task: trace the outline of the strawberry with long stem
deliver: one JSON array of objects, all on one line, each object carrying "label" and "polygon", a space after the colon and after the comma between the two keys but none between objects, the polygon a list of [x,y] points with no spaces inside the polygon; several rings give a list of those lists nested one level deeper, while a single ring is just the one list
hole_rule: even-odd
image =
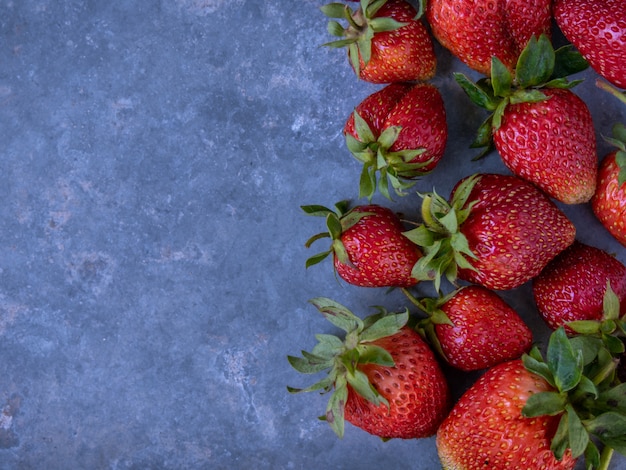
[{"label": "strawberry with long stem", "polygon": [[524,353],[528,352],[532,345],[533,336],[531,331],[516,311],[494,292],[482,286],[473,285],[463,287],[439,298],[417,298],[407,289],[402,289],[411,302],[428,316],[418,321],[416,328],[451,366],[464,371],[473,371],[489,368],[506,361],[518,358]]}]

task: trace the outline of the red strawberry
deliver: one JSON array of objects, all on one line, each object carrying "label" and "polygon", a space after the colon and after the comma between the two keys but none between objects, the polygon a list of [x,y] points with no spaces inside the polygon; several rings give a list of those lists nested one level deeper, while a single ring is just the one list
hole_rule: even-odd
[{"label": "red strawberry", "polygon": [[438,430],[436,444],[443,468],[469,470],[489,468],[504,469],[516,464],[521,468],[550,470],[573,469],[576,462],[569,451],[560,463],[550,449],[550,443],[556,431],[560,416],[546,416],[539,418],[525,418],[522,414],[522,410],[530,395],[554,390],[546,380],[526,370],[520,359],[500,364],[489,370],[462,396]]},{"label": "red strawberry", "polygon": [[331,238],[332,242],[329,250],[312,257],[307,262],[307,267],[318,263],[332,253],[336,273],[348,283],[363,287],[408,287],[418,283],[411,273],[413,267],[421,255],[421,251],[403,235],[403,226],[397,215],[389,209],[376,205],[368,205],[358,206],[348,211],[344,201],[336,205],[336,212],[322,206],[301,206],[308,215],[324,216],[327,220],[328,232],[316,235],[306,242],[307,247],[320,238]]},{"label": "red strawberry", "polygon": [[391,84],[362,100],[348,119],[344,127],[347,146],[356,158],[364,164],[360,182],[360,196],[371,198],[377,188],[376,174],[381,174],[377,189],[389,199],[389,183],[394,188],[397,194],[403,195],[405,190],[413,184],[410,180],[433,170],[443,156],[447,140],[447,125],[444,104],[440,93],[436,87],[428,84]]},{"label": "red strawberry", "polygon": [[407,439],[433,436],[449,408],[449,392],[447,383],[432,351],[417,333],[406,325],[408,312],[389,315],[383,308],[376,314],[362,320],[343,306],[329,299],[318,298],[311,301],[329,321],[346,332],[346,341],[330,335],[318,335],[319,344],[309,353],[303,351],[303,358],[289,356],[289,361],[296,370],[303,373],[317,373],[329,369],[328,376],[312,386],[305,389],[288,388],[292,392],[323,390],[327,392],[334,390],[328,404],[325,418],[337,434],[342,437],[344,433],[344,420],[370,433],[383,438],[400,438]]},{"label": "red strawberry", "polygon": [[614,84],[622,88],[626,88],[626,33],[626,11],[623,0],[554,0],[554,16],[557,24],[565,36],[582,54],[596,72]]},{"label": "red strawberry", "polygon": [[[437,432],[437,448],[444,469],[469,470],[489,468],[499,469],[512,468],[573,469],[578,458],[584,455],[586,468],[608,468],[614,449],[624,453],[624,434],[626,430],[626,410],[624,396],[626,385],[614,382],[616,364],[613,356],[600,345],[587,337],[568,338],[563,328],[558,328],[550,336],[545,357],[535,348],[521,358],[500,364],[487,371],[463,394]],[[605,446],[601,455],[595,443],[599,440]]]},{"label": "red strawberry", "polygon": [[424,194],[422,208],[423,224],[404,234],[422,248],[424,255],[413,268],[413,276],[420,280],[434,279],[437,289],[442,275],[453,281],[458,278],[496,290],[512,289],[523,284],[539,274],[546,264],[574,241],[576,229],[564,213],[538,188],[522,179],[512,175],[482,174],[465,178],[459,182],[453,191],[450,203],[435,193]]},{"label": "red strawberry", "polygon": [[[565,49],[557,55],[546,36],[541,36],[539,40],[531,39],[518,62],[515,77],[495,58],[490,81],[473,84],[463,74],[456,74],[456,79],[474,102],[493,112],[479,132],[480,137],[472,146],[490,146],[492,140],[506,166],[515,174],[535,184],[552,197],[567,204],[588,203],[595,191],[597,175],[597,156],[595,132],[591,115],[585,103],[568,88],[576,84],[567,82],[563,77],[553,75],[556,68],[558,74],[580,69],[583,65],[568,69],[573,60],[581,59]],[[568,65],[555,67],[563,59],[568,59]]]},{"label": "red strawberry", "polygon": [[546,267],[533,281],[533,294],[539,311],[549,326],[554,329],[573,321],[588,320],[601,320],[603,316],[603,302],[608,282],[621,303],[621,313],[626,315],[626,267],[618,259],[601,249],[578,242],[575,242],[549,263]]},{"label": "red strawberry", "polygon": [[417,306],[429,314],[429,318],[420,322],[418,327],[443,355],[449,364],[463,371],[473,371],[491,367],[499,363],[520,357],[523,353],[528,352],[532,344],[532,332],[516,312],[494,292],[484,287],[475,285],[465,287],[439,299],[414,299],[409,292],[405,291]]},{"label": "red strawberry", "polygon": [[427,15],[433,34],[438,41],[469,67],[486,75],[490,74],[492,57],[496,56],[510,71],[514,69],[517,59],[530,37],[549,33],[551,28],[551,0],[430,0],[428,4]]},{"label": "red strawberry", "polygon": [[[617,147],[615,151],[608,154],[601,162],[598,174],[598,179],[596,191],[591,201],[593,211],[603,225],[622,245],[626,246],[626,126],[618,122],[613,129],[613,138],[607,140]],[[626,95],[604,82],[598,80],[598,86],[608,91],[626,103]]]},{"label": "red strawberry", "polygon": [[322,12],[331,18],[347,20],[348,24],[345,28],[335,20],[329,21],[328,32],[342,39],[325,44],[331,47],[348,47],[348,58],[359,79],[373,83],[385,83],[428,80],[436,74],[436,59],[432,39],[418,13],[411,4],[403,0],[362,0],[358,9],[354,11],[347,5],[332,3],[322,7]]}]

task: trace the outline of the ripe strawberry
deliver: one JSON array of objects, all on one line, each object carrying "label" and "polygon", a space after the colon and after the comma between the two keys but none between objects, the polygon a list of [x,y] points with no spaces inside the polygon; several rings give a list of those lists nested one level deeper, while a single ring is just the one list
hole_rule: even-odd
[{"label": "ripe strawberry", "polygon": [[[626,126],[618,122],[613,128],[613,138],[606,139],[616,146],[616,150],[608,154],[601,162],[598,173],[598,179],[596,191],[591,201],[593,212],[603,225],[622,245],[626,246]],[[598,86],[608,91],[626,103],[626,95],[604,82],[598,80]]]},{"label": "ripe strawberry", "polygon": [[416,300],[406,289],[405,292],[416,305],[428,314],[428,318],[418,323],[418,328],[452,366],[464,371],[471,371],[489,368],[499,363],[518,358],[524,353],[529,351],[532,344],[532,332],[517,313],[495,293],[482,286],[472,285],[460,289],[442,298]]},{"label": "ripe strawberry", "polygon": [[[573,469],[578,458],[584,455],[586,468],[607,468],[614,450],[625,453],[624,437],[626,430],[626,384],[614,382],[616,361],[601,345],[587,337],[568,338],[563,327],[551,333],[545,357],[535,348],[521,358],[500,364],[489,370],[468,389],[456,404],[437,432],[437,448],[444,469],[524,468]],[[601,456],[595,441],[599,441],[605,446]]]},{"label": "ripe strawberry", "polygon": [[554,0],[554,16],[557,24],[565,36],[582,54],[596,72],[614,84],[622,88],[626,88],[626,36],[624,32],[626,28],[626,11],[623,0]]},{"label": "ripe strawberry", "polygon": [[495,56],[508,68],[513,71],[518,57],[532,35],[549,34],[551,27],[551,0],[429,0],[427,18],[431,26],[433,34],[438,41],[469,67],[486,75],[490,74],[492,57]]},{"label": "ripe strawberry", "polygon": [[522,414],[522,410],[530,395],[554,390],[547,381],[525,369],[521,359],[500,364],[489,370],[462,396],[438,430],[436,443],[443,469],[455,469],[470,470],[488,468],[501,469],[508,468],[513,462],[525,468],[540,468],[548,470],[573,469],[576,462],[568,451],[560,463],[550,449],[550,443],[556,431],[560,416],[546,416],[539,418],[525,418]]},{"label": "ripe strawberry", "polygon": [[348,211],[345,201],[337,204],[336,212],[322,206],[302,206],[303,210],[310,215],[326,217],[328,232],[318,234],[310,238],[306,244],[307,248],[317,239],[330,237],[332,241],[330,249],[312,257],[307,260],[307,267],[317,264],[329,255],[333,255],[334,268],[339,276],[351,284],[363,287],[408,287],[416,284],[417,280],[411,274],[413,267],[421,255],[421,251],[403,235],[403,226],[397,215],[389,209],[376,205],[357,206]]},{"label": "ripe strawberry", "polygon": [[533,281],[533,295],[539,311],[552,330],[564,325],[568,331],[567,324],[572,321],[589,320],[600,320],[604,317],[603,303],[608,281],[612,290],[617,296],[621,305],[616,314],[626,314],[626,267],[618,259],[601,249],[578,242],[575,242],[551,261]]},{"label": "ripe strawberry", "polygon": [[345,28],[335,20],[331,20],[328,25],[328,32],[342,39],[325,44],[337,48],[348,47],[348,55],[350,63],[356,74],[362,80],[373,83],[387,83],[409,81],[423,81],[434,77],[436,69],[436,58],[431,36],[420,18],[422,14],[417,12],[411,4],[403,0],[361,0],[359,8],[355,12],[347,5],[332,2],[322,8],[322,13],[331,18],[347,20],[348,24]]},{"label": "ripe strawberry", "polygon": [[438,291],[442,275],[452,282],[458,278],[496,290],[512,289],[523,284],[539,274],[546,264],[574,241],[576,229],[564,213],[543,193],[531,183],[512,175],[480,174],[462,179],[455,187],[449,202],[434,192],[423,195],[422,212],[423,224],[404,234],[422,249],[424,254],[414,267],[413,276],[420,280],[433,279]]},{"label": "ripe strawberry", "polygon": [[426,437],[433,435],[449,409],[449,392],[447,383],[432,351],[416,332],[407,326],[408,312],[389,314],[382,308],[378,313],[362,320],[340,304],[325,298],[316,298],[311,301],[328,320],[346,332],[345,341],[330,335],[317,335],[318,343],[311,353],[302,352],[303,358],[288,356],[289,361],[296,370],[303,373],[317,373],[329,369],[328,377],[305,389],[288,388],[290,392],[322,390],[328,392],[334,389],[327,407],[325,418],[337,434],[342,437],[344,433],[344,420],[370,433],[383,438],[401,438],[406,439]]},{"label": "ripe strawberry", "polygon": [[437,88],[428,84],[419,84],[413,85],[393,83],[369,96],[358,105],[345,124],[344,133],[348,149],[363,165],[360,183],[360,197],[372,197],[377,187],[376,174],[381,174],[377,189],[390,200],[389,183],[398,195],[403,195],[405,189],[413,185],[411,179],[428,173],[433,170],[443,156],[447,140],[447,123],[443,100]]},{"label": "ripe strawberry", "polygon": [[455,78],[474,102],[493,113],[483,125],[473,146],[495,146],[506,166],[515,174],[535,184],[552,197],[567,204],[587,203],[595,193],[597,174],[597,155],[595,133],[591,115],[585,103],[569,89],[577,82],[569,83],[560,74],[584,68],[578,56],[567,49],[555,52],[546,35],[538,39],[532,38],[520,56],[514,76],[495,57],[490,80],[473,83],[462,74],[456,74]]}]

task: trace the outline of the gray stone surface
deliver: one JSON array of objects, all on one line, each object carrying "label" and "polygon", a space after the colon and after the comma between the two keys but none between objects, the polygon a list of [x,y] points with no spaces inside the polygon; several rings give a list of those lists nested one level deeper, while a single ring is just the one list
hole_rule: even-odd
[{"label": "gray stone surface", "polygon": [[[310,382],[290,369],[285,356],[313,346],[315,333],[331,330],[306,300],[319,295],[330,296],[364,314],[370,305],[383,304],[392,309],[405,305],[400,295],[379,290],[360,290],[335,281],[329,263],[304,271],[304,240],[321,229],[320,221],[302,216],[299,204],[326,204],[355,197],[358,166],[344,148],[340,127],[354,106],[377,87],[356,81],[342,53],[319,47],[328,38],[318,1],[130,0],[0,0],[0,373],[0,469],[342,468],[439,468],[433,439],[383,442],[350,426],[341,442],[317,416],[323,412],[326,396],[289,396],[285,385],[301,386]],[[432,82],[441,87],[448,109],[451,136],[444,162],[416,188],[447,193],[460,177],[478,171],[506,171],[496,155],[473,164],[467,146],[483,114],[472,106],[450,78],[452,70],[468,71],[440,48],[439,74]],[[583,73],[587,81],[576,89],[592,108],[598,135],[609,133],[612,122],[626,120],[626,113],[619,103],[594,89],[594,72]],[[613,252],[626,263],[625,251],[605,232],[586,206],[564,208],[579,227],[579,239]],[[502,294],[534,328],[540,341],[547,332],[533,305],[528,286]],[[414,217],[419,199],[413,194],[393,206]],[[457,395],[472,377],[451,376]],[[611,469],[626,469],[626,458],[616,457]],[[599,140],[600,155],[610,147]]]}]

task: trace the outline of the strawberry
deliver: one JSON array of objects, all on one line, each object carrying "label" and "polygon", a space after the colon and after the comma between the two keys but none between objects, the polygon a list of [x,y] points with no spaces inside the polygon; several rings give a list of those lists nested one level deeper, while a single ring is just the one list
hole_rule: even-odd
[{"label": "strawberry", "polygon": [[575,242],[551,261],[533,281],[532,289],[537,308],[549,326],[554,329],[574,321],[589,320],[602,320],[604,311],[603,306],[607,283],[619,300],[615,317],[626,313],[626,266],[613,256],[598,248],[579,242]]},{"label": "strawberry", "polygon": [[343,306],[327,298],[316,298],[311,301],[326,318],[346,333],[345,340],[329,335],[317,335],[318,343],[311,353],[303,352],[301,357],[288,356],[289,361],[296,370],[303,373],[317,373],[329,369],[328,375],[317,383],[305,389],[287,388],[292,393],[320,390],[327,392],[333,391],[328,403],[325,418],[337,435],[343,437],[345,421],[381,438],[399,438],[406,439],[427,437],[433,435],[449,409],[449,392],[447,383],[433,352],[417,333],[407,325],[408,313],[388,314],[384,309],[362,320]]},{"label": "strawberry", "polygon": [[408,238],[422,248],[424,255],[413,268],[414,277],[420,280],[433,279],[438,291],[442,275],[452,282],[458,278],[496,290],[512,289],[525,283],[537,275],[551,259],[574,242],[576,230],[571,221],[548,197],[532,184],[513,175],[479,174],[462,179],[454,188],[449,202],[435,192],[423,194],[422,212],[423,224],[405,233]]},{"label": "strawberry", "polygon": [[416,284],[417,280],[412,277],[412,269],[422,252],[404,236],[402,222],[392,210],[376,205],[362,205],[347,211],[347,205],[344,200],[336,205],[337,210],[333,211],[323,206],[302,206],[303,211],[310,215],[326,217],[328,232],[318,234],[310,238],[306,243],[307,247],[320,238],[332,238],[330,249],[308,259],[306,264],[307,268],[321,261],[332,253],[336,273],[348,283],[363,287],[408,287]]},{"label": "strawberry", "polygon": [[482,286],[473,285],[464,287],[438,299],[416,299],[405,289],[405,294],[422,310],[429,314],[428,318],[419,322],[418,327],[447,361],[452,366],[464,371],[471,371],[489,368],[499,363],[518,358],[524,353],[529,351],[532,344],[532,332],[514,309],[510,306],[494,292]]},{"label": "strawberry", "polygon": [[553,9],[556,22],[566,38],[578,49],[596,72],[612,83],[622,88],[626,88],[626,36],[624,32],[626,28],[626,11],[623,0],[555,0]]},{"label": "strawberry", "polygon": [[520,56],[514,76],[496,57],[493,61],[491,78],[474,84],[464,74],[455,74],[456,80],[474,102],[492,112],[479,131],[479,136],[472,145],[490,147],[493,143],[506,166],[515,174],[535,184],[552,197],[567,204],[587,203],[595,193],[597,174],[597,154],[595,132],[591,115],[585,103],[569,89],[578,82],[567,82],[563,75],[586,67],[579,56],[566,48],[555,52],[548,38],[544,35],[538,39],[532,38]]},{"label": "strawberry", "polygon": [[532,35],[549,34],[551,27],[551,0],[430,0],[426,14],[435,38],[454,55],[471,68],[485,75],[490,75],[492,57],[495,56],[508,68],[513,71],[518,57]]},{"label": "strawberry", "polygon": [[[343,131],[346,138],[347,147],[357,159],[363,163],[363,169],[360,181],[360,197],[372,197],[377,187],[381,193],[390,199],[389,183],[398,195],[405,195],[404,190],[413,185],[410,180],[433,170],[443,156],[447,140],[447,125],[444,104],[440,93],[436,87],[428,84],[417,84],[413,85],[394,83],[387,86],[369,96],[359,104],[348,118]],[[380,172],[380,181],[377,185],[376,174]]]},{"label": "strawberry", "polygon": [[[598,173],[598,178],[596,191],[591,201],[593,212],[603,225],[622,245],[626,246],[626,128],[625,124],[618,123],[613,128],[613,138],[606,139],[618,148],[605,156],[600,165]],[[602,81],[598,81],[598,86],[614,95],[626,104],[626,94],[620,92],[615,88]]]},{"label": "strawberry", "polygon": [[[329,33],[342,39],[327,43],[326,46],[337,48],[347,47],[350,64],[359,78],[370,83],[387,83],[409,81],[423,81],[434,77],[436,69],[436,59],[432,38],[421,19],[422,13],[418,13],[411,4],[403,0],[361,0],[359,8],[355,11],[347,5],[339,3],[331,3],[322,7],[322,12],[333,20],[329,21],[328,28]],[[345,28],[334,19],[344,19],[349,24]],[[421,7],[425,0],[420,0]]]},{"label": "strawberry", "polygon": [[[625,453],[624,437],[626,430],[626,384],[615,383],[615,360],[594,341],[569,340],[562,327],[550,335],[545,360],[537,348],[521,358],[500,364],[490,369],[467,390],[455,405],[438,430],[436,442],[443,469],[467,470],[490,468],[498,469],[511,468],[574,469],[578,459],[584,455],[586,468],[608,468],[613,449]],[[596,444],[597,439],[605,446],[601,456]]]}]

